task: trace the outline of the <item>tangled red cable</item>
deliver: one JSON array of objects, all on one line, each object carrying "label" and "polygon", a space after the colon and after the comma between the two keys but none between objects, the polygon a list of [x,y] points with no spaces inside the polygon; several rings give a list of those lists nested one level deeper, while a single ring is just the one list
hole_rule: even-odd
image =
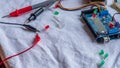
[{"label": "tangled red cable", "polygon": [[0,62],[0,66],[1,65],[8,60],[12,58],[20,55],[30,50],[37,45],[40,40],[40,37],[37,33],[36,36],[32,45],[30,45],[32,46],[23,51],[19,53],[8,57],[4,59]]}]

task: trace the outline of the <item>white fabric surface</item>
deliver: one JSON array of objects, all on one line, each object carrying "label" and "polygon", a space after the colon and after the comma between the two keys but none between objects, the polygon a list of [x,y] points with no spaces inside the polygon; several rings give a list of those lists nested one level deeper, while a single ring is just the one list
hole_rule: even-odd
[{"label": "white fabric surface", "polygon": [[[13,58],[10,60],[9,61],[12,68],[98,68],[97,65],[101,60],[100,56],[98,54],[101,49],[102,49],[107,53],[109,53],[109,55],[108,59],[105,60],[105,66],[104,64],[103,68],[120,68],[120,60],[119,58],[117,62],[115,62],[117,56],[118,55],[120,51],[120,47],[119,42],[120,44],[120,39],[116,40],[113,40],[108,43],[104,44],[99,44],[94,41],[91,40],[93,40],[84,29],[84,25],[81,21],[80,18],[81,10],[77,11],[66,11],[59,9],[55,9],[54,11],[56,10],[60,12],[59,16],[57,17],[62,21],[60,22],[65,24],[64,28],[60,29],[56,27],[55,23],[52,21],[53,17],[53,13],[50,11],[46,11],[39,16],[35,22],[29,23],[33,26],[39,28],[37,29],[42,29],[44,26],[49,24],[50,25],[50,29],[48,31],[41,33],[39,33],[41,40],[39,44],[34,48],[28,52],[25,53],[17,57]],[[33,40],[35,36],[35,33],[26,31],[18,27],[14,26],[4,25],[0,24],[0,43],[2,46],[5,52],[6,56],[10,56],[19,52],[29,47],[29,45],[31,45]],[[1,18],[3,16],[16,9],[30,5],[32,5],[46,0],[0,0],[0,17],[0,21],[10,22],[14,22],[23,24],[23,23],[29,16],[30,12],[16,18]],[[65,0],[63,3],[63,5],[67,7],[71,7],[78,6],[81,2],[81,0]],[[107,7],[110,11],[111,14],[114,14],[116,11],[113,9],[109,7],[110,3],[112,3],[112,0],[108,0],[109,4],[108,7]],[[114,64],[114,62],[115,63],[115,67]]]}]

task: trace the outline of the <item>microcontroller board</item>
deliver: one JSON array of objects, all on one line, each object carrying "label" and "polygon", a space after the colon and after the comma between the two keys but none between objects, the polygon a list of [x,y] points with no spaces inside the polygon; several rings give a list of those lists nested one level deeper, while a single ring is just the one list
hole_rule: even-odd
[{"label": "microcontroller board", "polygon": [[118,23],[114,22],[112,19],[112,17],[107,9],[103,9],[99,11],[98,10],[97,8],[89,10],[82,11],[82,12],[81,16],[84,21],[85,21],[92,33],[96,39],[97,42],[100,43],[108,42],[113,39],[117,39],[120,38],[120,26],[119,28]]}]

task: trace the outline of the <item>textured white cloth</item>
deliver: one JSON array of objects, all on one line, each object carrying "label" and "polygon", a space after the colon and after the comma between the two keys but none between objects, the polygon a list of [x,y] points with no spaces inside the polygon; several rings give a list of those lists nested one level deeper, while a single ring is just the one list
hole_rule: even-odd
[{"label": "textured white cloth", "polygon": [[[57,28],[55,22],[52,21],[53,17],[53,13],[50,10],[46,11],[39,16],[35,21],[29,24],[39,29],[45,28],[43,27],[46,25],[50,25],[50,29],[47,31],[39,34],[41,38],[41,40],[39,44],[34,48],[28,52],[25,53],[17,57],[13,58],[10,60],[9,61],[12,68],[98,68],[96,64],[100,63],[101,59],[98,53],[101,49],[105,50],[106,53],[109,53],[109,58],[105,60],[106,64],[102,67],[105,68],[118,68],[120,67],[120,63],[119,58],[117,62],[116,63],[115,61],[117,56],[120,51],[120,39],[116,40],[113,40],[108,43],[104,44],[99,44],[94,41],[91,41],[94,39],[91,39],[92,35],[89,36],[89,31],[86,32],[86,26],[84,29],[84,25],[80,19],[81,10],[77,11],[65,11],[60,9],[56,9],[53,11],[59,11],[60,13],[58,17],[59,18],[61,22],[59,22],[66,25],[61,29]],[[2,46],[5,52],[6,56],[10,56],[24,50],[25,49],[29,47],[34,39],[35,35],[35,33],[23,30],[21,27],[17,26],[12,26],[0,24],[0,43]],[[0,21],[9,22],[14,22],[23,24],[23,23],[29,16],[30,12],[18,17],[12,18],[1,18],[3,16],[14,10],[30,5],[32,5],[46,0],[0,0],[0,17]],[[72,7],[77,6],[82,3],[81,0],[65,0],[63,3],[64,6],[68,7]],[[112,15],[116,12],[115,10],[109,7],[109,5],[107,7]],[[110,1],[112,4],[112,0],[108,0],[108,2],[110,5]],[[115,67],[114,64],[114,62],[115,63]]]}]

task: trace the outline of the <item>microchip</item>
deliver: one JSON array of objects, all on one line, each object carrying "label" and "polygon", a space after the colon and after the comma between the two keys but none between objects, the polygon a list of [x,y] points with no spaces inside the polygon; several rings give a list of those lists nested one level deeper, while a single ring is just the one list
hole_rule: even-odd
[{"label": "microchip", "polygon": [[106,34],[107,32],[106,28],[105,27],[102,23],[99,18],[94,18],[92,19],[94,23],[97,27],[98,29],[98,33],[101,34]]}]

